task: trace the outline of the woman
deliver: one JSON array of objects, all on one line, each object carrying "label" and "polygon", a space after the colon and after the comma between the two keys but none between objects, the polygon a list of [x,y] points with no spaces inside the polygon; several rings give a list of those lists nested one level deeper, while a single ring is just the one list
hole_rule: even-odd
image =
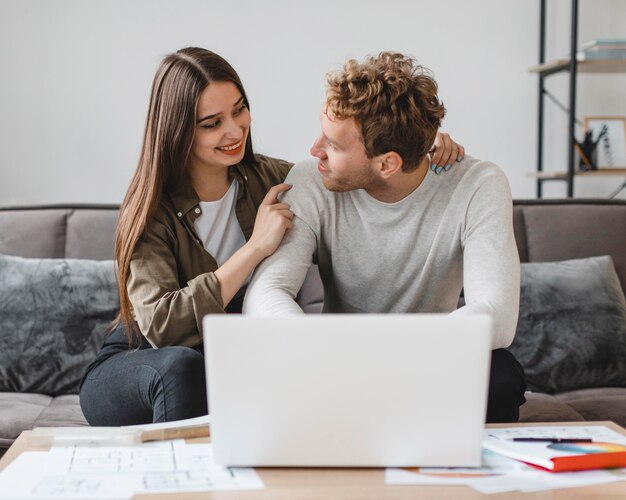
[{"label": "woman", "polygon": [[[125,425],[176,420],[207,414],[207,406],[202,347],[201,322],[205,314],[240,312],[245,285],[256,264],[275,251],[292,222],[293,215],[288,205],[278,202],[277,195],[290,188],[283,181],[291,165],[284,161],[254,154],[250,138],[249,102],[237,73],[223,58],[203,48],[187,48],[165,57],[154,78],[140,161],[120,210],[115,247],[120,297],[120,312],[115,330],[106,340],[97,358],[89,367],[81,385],[80,403],[90,425]],[[433,165],[447,165],[463,151],[443,133],[438,139]]]}]

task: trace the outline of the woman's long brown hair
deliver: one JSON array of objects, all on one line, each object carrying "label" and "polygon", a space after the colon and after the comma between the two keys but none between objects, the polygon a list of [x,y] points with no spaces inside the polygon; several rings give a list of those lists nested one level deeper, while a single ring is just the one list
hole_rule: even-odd
[{"label": "woman's long brown hair", "polygon": [[[166,56],[161,63],[154,78],[140,156],[137,167],[120,209],[115,238],[115,256],[120,297],[120,311],[115,325],[122,324],[130,341],[134,334],[139,334],[135,321],[127,287],[132,256],[139,240],[158,205],[165,189],[187,174],[187,160],[192,146],[196,124],[196,109],[201,92],[213,81],[233,82],[243,95],[245,105],[249,108],[249,103],[239,76],[228,62],[218,55],[205,49],[190,47]],[[251,141],[247,139],[244,161],[250,164],[255,163]]]}]

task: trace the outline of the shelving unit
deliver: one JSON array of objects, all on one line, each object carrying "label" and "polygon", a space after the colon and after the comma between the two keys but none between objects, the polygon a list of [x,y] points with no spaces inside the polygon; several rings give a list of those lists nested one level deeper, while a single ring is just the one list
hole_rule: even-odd
[{"label": "shelving unit", "polygon": [[[539,65],[532,67],[529,71],[538,73],[539,79],[537,161],[536,180],[537,197],[542,198],[542,188],[544,182],[553,181],[565,181],[567,185],[567,197],[573,197],[574,183],[574,176],[626,176],[626,168],[614,168],[589,171],[578,171],[575,167],[576,158],[574,142],[575,134],[576,97],[577,73],[607,73],[626,72],[626,60],[595,60],[578,62],[576,58],[578,39],[578,0],[572,0],[571,13],[570,51],[571,57],[567,59],[559,59],[547,62],[545,60],[546,4],[548,0],[540,0],[540,40]],[[562,72],[569,72],[568,145],[568,159],[565,171],[544,171],[543,147],[545,80],[548,76]]]}]

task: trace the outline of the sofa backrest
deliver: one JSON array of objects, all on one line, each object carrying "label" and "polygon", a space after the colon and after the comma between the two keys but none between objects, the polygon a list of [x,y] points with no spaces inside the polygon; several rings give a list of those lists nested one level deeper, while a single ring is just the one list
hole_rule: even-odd
[{"label": "sofa backrest", "polygon": [[78,258],[99,260],[112,259],[114,251],[114,235],[118,217],[118,205],[77,205],[75,206],[53,206],[10,208],[0,208],[0,253],[33,258]]},{"label": "sofa backrest", "polygon": [[611,255],[623,289],[626,294],[626,200],[611,200],[560,199],[556,200],[514,200],[514,229],[521,262],[539,262],[558,261],[604,255]]},{"label": "sofa backrest", "polygon": [[[514,200],[514,228],[521,262],[556,261],[600,255],[612,255],[623,289],[626,290],[626,200],[606,200],[561,199],[557,200]],[[113,256],[114,233],[118,214],[118,207],[113,205],[79,205],[75,206],[53,206],[14,208],[0,208],[0,253],[29,257],[109,259]]]}]

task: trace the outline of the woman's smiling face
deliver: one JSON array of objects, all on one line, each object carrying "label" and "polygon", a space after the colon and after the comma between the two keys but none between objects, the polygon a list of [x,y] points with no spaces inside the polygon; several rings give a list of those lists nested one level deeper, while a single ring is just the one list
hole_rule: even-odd
[{"label": "woman's smiling face", "polygon": [[198,102],[196,114],[196,127],[189,162],[191,168],[223,168],[237,164],[243,159],[250,128],[250,113],[244,102],[243,96],[234,83],[216,81],[209,84],[202,92]]}]

